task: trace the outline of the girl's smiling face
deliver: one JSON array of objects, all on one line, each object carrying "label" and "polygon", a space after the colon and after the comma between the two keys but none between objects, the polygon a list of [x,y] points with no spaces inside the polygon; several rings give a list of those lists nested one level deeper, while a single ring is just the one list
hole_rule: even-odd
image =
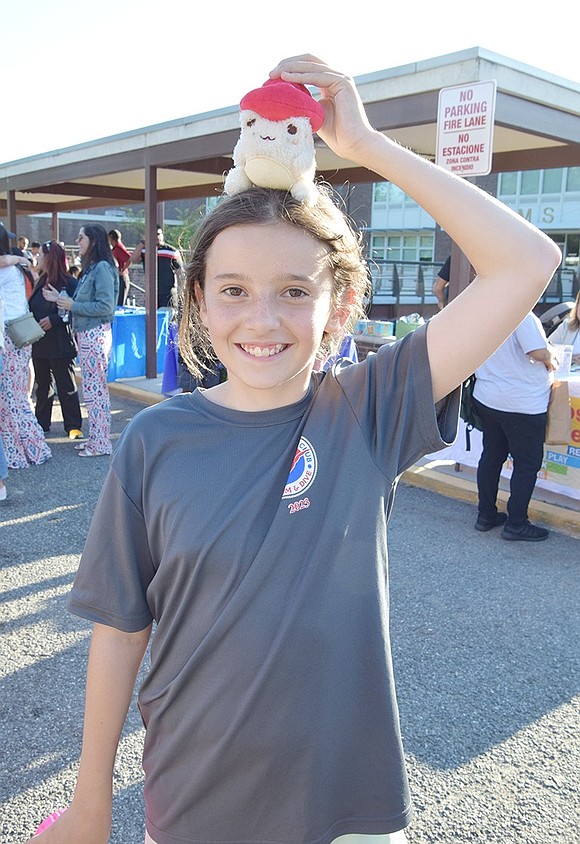
[{"label": "girl's smiling face", "polygon": [[294,403],[305,395],[324,331],[338,331],[347,315],[335,306],[333,299],[333,280],[326,247],[306,232],[290,224],[280,222],[266,225],[249,224],[232,226],[219,234],[208,251],[203,292],[196,287],[202,321],[209,331],[215,353],[228,371],[228,380],[211,391],[210,399],[231,408],[248,411],[270,409]]}]

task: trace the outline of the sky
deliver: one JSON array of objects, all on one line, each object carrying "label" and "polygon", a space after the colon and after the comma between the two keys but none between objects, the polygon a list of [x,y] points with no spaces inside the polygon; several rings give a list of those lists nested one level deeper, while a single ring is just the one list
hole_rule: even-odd
[{"label": "sky", "polygon": [[438,3],[416,0],[412,3],[365,0],[295,0],[288,4],[251,0],[228,0],[218,3],[201,0],[117,0],[110,4],[81,3],[75,0],[26,0],[22,7],[25,16],[11,15],[11,28],[4,28],[0,56],[0,79],[4,80],[3,116],[0,122],[0,163],[7,162],[171,120],[235,105],[247,91],[262,84],[281,58],[310,52],[340,71],[357,76],[478,46],[579,84],[578,0],[560,0],[552,13],[508,0],[489,0],[480,4]]}]

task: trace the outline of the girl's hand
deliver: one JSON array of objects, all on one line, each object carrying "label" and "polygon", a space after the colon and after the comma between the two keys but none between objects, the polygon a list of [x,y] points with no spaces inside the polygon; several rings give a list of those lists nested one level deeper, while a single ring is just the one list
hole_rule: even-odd
[{"label": "girl's hand", "polygon": [[29,839],[30,844],[82,844],[107,844],[109,839],[111,824],[111,816],[105,812],[97,816],[79,811],[73,804],[42,833]]},{"label": "girl's hand", "polygon": [[59,291],[57,290],[51,285],[47,283],[46,285],[42,287],[42,292],[45,299],[52,302],[57,302],[59,295]]},{"label": "girl's hand", "polygon": [[50,330],[52,328],[52,324],[49,317],[45,317],[39,320],[39,325],[46,331]]},{"label": "girl's hand", "polygon": [[67,310],[72,310],[72,301],[71,297],[67,296],[62,296],[60,294],[56,300],[57,308]]},{"label": "girl's hand", "polygon": [[317,86],[323,95],[320,102],[323,106],[326,114],[324,123],[318,134],[337,155],[346,159],[358,162],[365,156],[361,149],[360,157],[357,151],[369,134],[374,132],[368,121],[363,105],[353,80],[346,75],[332,69],[325,63],[311,54],[284,59],[270,73],[270,78],[280,78],[285,81]]}]

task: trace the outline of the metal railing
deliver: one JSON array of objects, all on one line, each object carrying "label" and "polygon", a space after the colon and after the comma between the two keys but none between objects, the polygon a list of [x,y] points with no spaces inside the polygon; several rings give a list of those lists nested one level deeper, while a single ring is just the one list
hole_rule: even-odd
[{"label": "metal railing", "polygon": [[580,274],[570,268],[564,268],[558,269],[540,300],[543,303],[557,303],[574,300],[578,292],[580,281]]},{"label": "metal railing", "polygon": [[432,291],[433,284],[443,263],[393,261],[385,260],[369,260],[369,266],[371,271],[373,290],[373,304],[411,304],[415,305],[436,304],[437,300]]},{"label": "metal railing", "polygon": [[[373,304],[414,305],[434,305],[437,301],[432,291],[433,284],[443,263],[394,261],[384,260],[369,260],[371,272],[373,288]],[[578,292],[580,281],[580,273],[570,268],[561,267],[556,272],[548,287],[540,300],[541,303],[557,303],[574,299]]]}]

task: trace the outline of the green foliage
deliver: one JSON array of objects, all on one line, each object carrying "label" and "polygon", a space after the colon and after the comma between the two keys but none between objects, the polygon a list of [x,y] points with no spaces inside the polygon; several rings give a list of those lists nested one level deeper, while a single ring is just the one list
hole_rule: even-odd
[{"label": "green foliage", "polygon": [[165,240],[169,243],[177,247],[181,252],[186,262],[189,258],[192,240],[201,221],[207,212],[205,205],[200,205],[194,208],[176,209],[176,215],[180,221],[179,225],[165,225],[164,230]]},{"label": "green foliage", "polygon": [[[130,206],[122,208],[125,218],[122,223],[122,232],[123,242],[127,245],[134,247],[143,235],[145,224],[144,206]],[[119,227],[116,224],[113,228]]]}]

